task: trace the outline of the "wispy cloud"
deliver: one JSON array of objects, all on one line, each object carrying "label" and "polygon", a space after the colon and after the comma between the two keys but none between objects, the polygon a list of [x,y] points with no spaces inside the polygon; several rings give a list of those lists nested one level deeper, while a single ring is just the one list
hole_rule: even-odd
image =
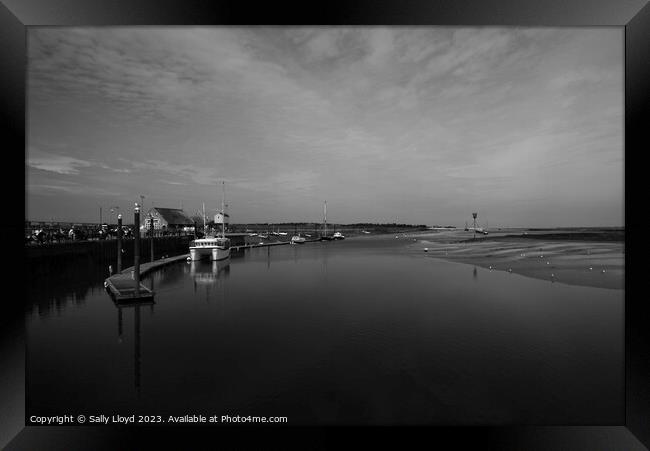
[{"label": "wispy cloud", "polygon": [[[586,204],[622,196],[623,167],[622,36],[621,30],[593,29],[402,27],[112,27],[104,28],[31,28],[28,37],[29,151],[26,160],[32,192],[58,192],[62,200],[76,189],[57,181],[68,181],[133,198],[144,192],[155,199],[183,200],[185,206],[214,194],[214,184],[224,179],[242,204],[241,220],[284,219],[308,210],[327,196],[349,220],[370,220],[392,209],[411,208],[399,216],[426,223],[424,213],[438,207],[457,220],[458,206],[472,208],[477,199],[490,198],[506,219],[511,213],[505,205],[520,196],[547,200],[551,212],[558,193],[576,185],[574,200]],[[256,197],[251,206],[237,196],[238,190]],[[622,212],[622,203],[610,201],[606,211]],[[34,208],[50,208],[45,201]],[[607,173],[608,183],[597,183]]]},{"label": "wispy cloud", "polygon": [[[55,153],[45,152],[34,146],[30,146],[27,153],[26,163],[29,167],[40,170],[65,175],[78,175],[86,168],[97,168],[114,173],[130,173],[132,169],[124,168],[115,168],[101,162],[92,160],[85,160]],[[66,149],[57,149],[60,151]]]},{"label": "wispy cloud", "polygon": [[[131,163],[132,167],[141,171],[147,171],[151,173],[156,177],[163,173],[173,175],[190,180],[197,184],[211,185],[217,183],[217,172],[211,168],[202,167],[190,164],[176,164],[160,161],[148,161],[144,162],[132,161]],[[187,184],[183,182],[166,181],[163,183],[181,185]]]},{"label": "wispy cloud", "polygon": [[63,155],[50,154],[42,152],[37,149],[30,149],[27,161],[28,165],[36,169],[61,174],[79,174],[80,168],[92,166],[92,163],[87,161]]}]

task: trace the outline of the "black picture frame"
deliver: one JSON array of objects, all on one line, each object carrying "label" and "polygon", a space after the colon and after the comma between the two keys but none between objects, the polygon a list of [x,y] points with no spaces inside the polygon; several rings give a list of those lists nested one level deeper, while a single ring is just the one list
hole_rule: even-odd
[{"label": "black picture frame", "polygon": [[[643,157],[648,145],[644,142],[650,90],[650,6],[646,0],[485,0],[481,1],[455,0],[436,1],[416,0],[299,3],[283,2],[265,2],[258,5],[240,1],[153,0],[0,0],[0,124],[3,134],[5,173],[2,181],[7,221],[1,221],[0,229],[5,245],[3,273],[16,291],[6,291],[3,300],[0,341],[0,445],[12,449],[136,449],[163,445],[194,449],[191,445],[194,441],[207,439],[208,447],[213,448],[227,441],[243,446],[253,441],[261,446],[286,448],[294,444],[303,449],[328,445],[336,447],[386,445],[407,445],[415,434],[426,445],[436,446],[442,441],[453,444],[453,448],[532,450],[541,449],[643,449],[650,446],[650,353],[648,349],[649,310],[640,280],[644,268],[642,216],[646,189],[642,185]],[[343,428],[289,428],[260,429],[248,427],[211,429],[196,427],[189,429],[25,426],[24,373],[26,340],[24,322],[24,286],[29,283],[29,268],[19,268],[13,257],[22,253],[23,220],[16,217],[21,200],[12,195],[22,178],[14,168],[24,163],[26,115],[26,29],[31,26],[179,25],[247,25],[251,24],[288,25],[292,24],[327,25],[608,26],[624,27],[625,32],[625,351],[626,392],[625,423],[618,425],[395,428],[364,428],[342,441]],[[19,284],[11,275],[21,272],[27,280]]]}]

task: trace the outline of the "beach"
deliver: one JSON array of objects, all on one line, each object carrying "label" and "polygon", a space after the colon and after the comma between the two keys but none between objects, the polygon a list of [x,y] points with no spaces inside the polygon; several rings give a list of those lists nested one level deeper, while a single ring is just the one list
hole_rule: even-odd
[{"label": "beach", "polygon": [[473,232],[460,230],[419,235],[410,246],[413,251],[426,252],[428,256],[473,265],[495,271],[502,271],[550,281],[555,283],[613,289],[623,289],[625,256],[624,232],[619,230],[576,230],[531,231],[515,233],[507,231],[474,236]]}]

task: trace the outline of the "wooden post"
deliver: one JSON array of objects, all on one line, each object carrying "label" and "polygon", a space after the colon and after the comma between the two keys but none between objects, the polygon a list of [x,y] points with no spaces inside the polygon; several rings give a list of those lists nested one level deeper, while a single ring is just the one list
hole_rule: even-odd
[{"label": "wooden post", "polygon": [[136,202],[134,210],[134,222],[136,231],[135,235],[134,246],[134,268],[135,290],[135,296],[139,298],[140,292],[140,207]]},{"label": "wooden post", "polygon": [[153,262],[154,260],[154,228],[153,215],[151,214],[149,215],[150,223],[150,261]]},{"label": "wooden post", "polygon": [[117,273],[121,273],[122,269],[122,215],[118,213],[118,220],[117,243]]}]

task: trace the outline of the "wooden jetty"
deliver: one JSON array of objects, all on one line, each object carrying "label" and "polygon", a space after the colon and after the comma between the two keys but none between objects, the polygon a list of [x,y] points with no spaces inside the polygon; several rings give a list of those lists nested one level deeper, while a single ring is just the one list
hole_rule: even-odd
[{"label": "wooden jetty", "polygon": [[[136,297],[136,287],[133,272],[135,267],[129,267],[121,272],[110,277],[105,280],[105,286],[111,294],[116,302],[121,303],[148,301],[153,299],[154,292],[143,284],[139,285],[139,296]],[[153,262],[144,263],[140,265],[140,274],[141,276],[155,269],[187,258],[190,254],[185,254],[177,256],[160,259]]]}]

